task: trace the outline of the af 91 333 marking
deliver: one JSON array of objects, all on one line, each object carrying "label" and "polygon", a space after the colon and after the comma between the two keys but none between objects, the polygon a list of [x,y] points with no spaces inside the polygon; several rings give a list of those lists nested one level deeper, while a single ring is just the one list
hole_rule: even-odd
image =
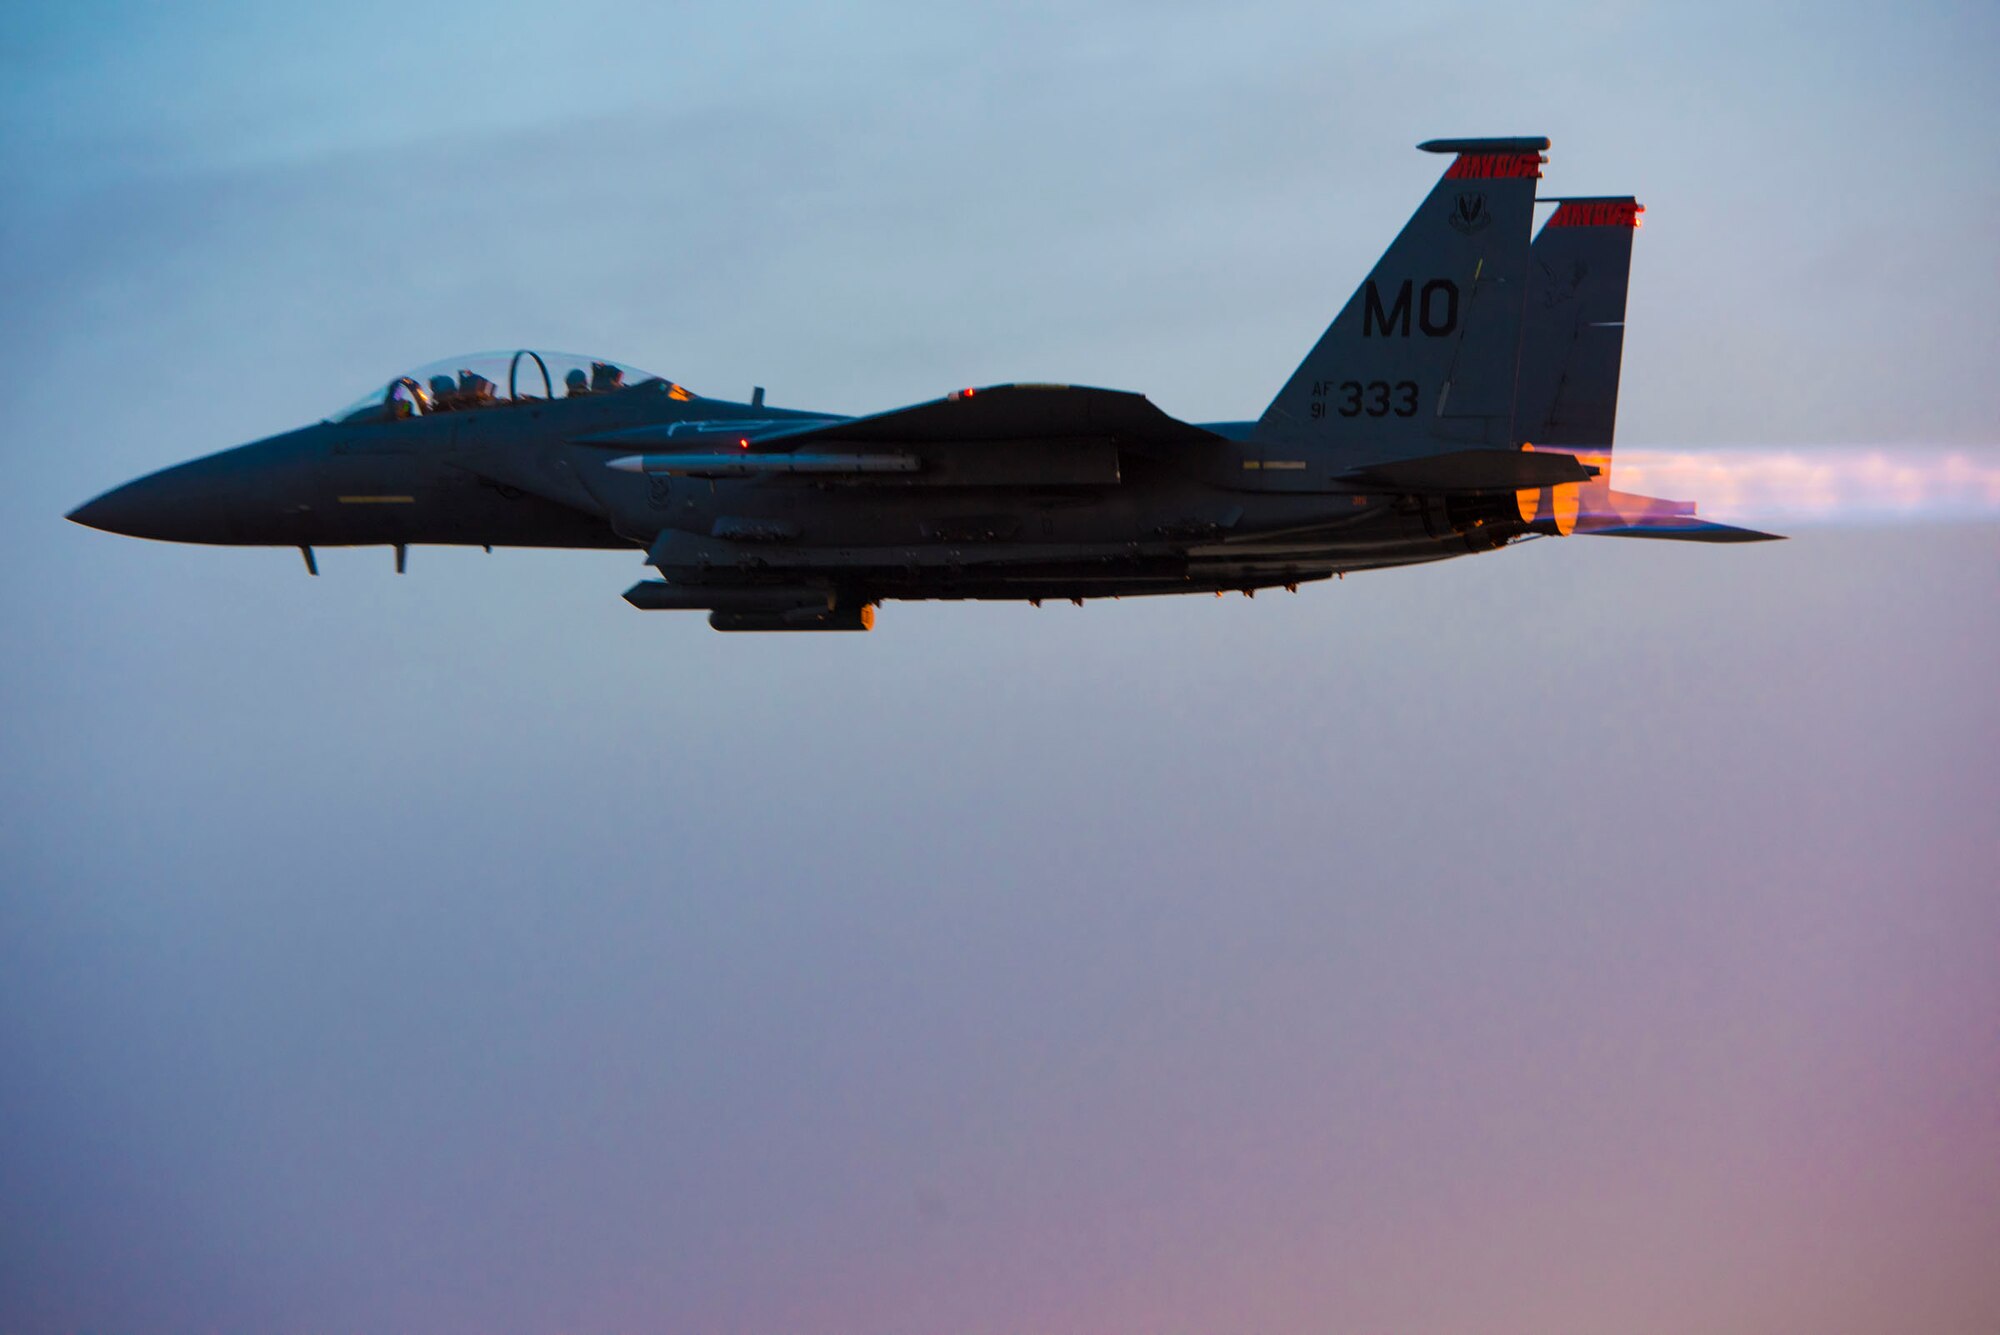
[{"label": "af 91 333 marking", "polygon": [[1315,381],[1309,415],[1317,420],[1327,415],[1327,396],[1338,395],[1335,410],[1341,417],[1353,417],[1361,415],[1410,417],[1416,414],[1419,389],[1414,381],[1404,380],[1393,383],[1378,380],[1365,383],[1351,380],[1341,382]]}]

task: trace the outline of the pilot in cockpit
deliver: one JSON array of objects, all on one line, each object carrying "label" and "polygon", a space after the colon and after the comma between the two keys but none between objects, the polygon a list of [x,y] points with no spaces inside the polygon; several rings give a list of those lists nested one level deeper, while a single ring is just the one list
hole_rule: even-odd
[{"label": "pilot in cockpit", "polygon": [[469,408],[486,406],[495,400],[497,387],[493,381],[470,370],[460,369],[457,388],[459,398],[458,407]]},{"label": "pilot in cockpit", "polygon": [[587,374],[580,368],[572,368],[564,377],[567,397],[579,397],[588,395],[591,391]]},{"label": "pilot in cockpit", "polygon": [[429,383],[432,411],[451,411],[458,406],[458,386],[456,381],[451,375],[439,374],[431,377]]}]

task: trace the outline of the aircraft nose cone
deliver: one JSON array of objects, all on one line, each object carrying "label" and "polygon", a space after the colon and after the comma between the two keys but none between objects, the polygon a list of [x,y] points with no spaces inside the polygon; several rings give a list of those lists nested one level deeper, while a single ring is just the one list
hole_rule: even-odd
[{"label": "aircraft nose cone", "polygon": [[144,524],[147,508],[143,501],[130,496],[133,486],[125,486],[106,493],[71,510],[66,517],[71,521],[106,532],[142,536],[138,531]]},{"label": "aircraft nose cone", "polygon": [[232,527],[228,491],[210,469],[185,464],[143,477],[112,490],[70,511],[67,518],[80,524],[108,532],[158,540],[213,543],[230,541]]}]

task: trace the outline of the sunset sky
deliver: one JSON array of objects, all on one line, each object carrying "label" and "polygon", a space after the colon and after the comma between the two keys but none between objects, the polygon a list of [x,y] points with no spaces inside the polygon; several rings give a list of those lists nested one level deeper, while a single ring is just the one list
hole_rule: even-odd
[{"label": "sunset sky", "polygon": [[[1999,383],[2000,11],[1990,5],[1252,4],[1230,6],[632,5],[13,6],[0,22],[0,342],[12,389],[0,506],[0,1148],[0,1331],[1171,1331],[1895,1335],[2000,1330],[2000,516]],[[622,603],[640,554],[415,549],[401,579],[387,550],[269,551],[145,544],[64,523],[69,508],[139,473],[320,418],[406,368],[465,350],[529,345],[611,355],[718,397],[863,413],[990,382],[1053,380],[1137,390],[1188,420],[1254,418],[1436,177],[1422,138],[1547,133],[1549,194],[1633,193],[1648,206],[1633,265],[1619,448],[1754,522],[1792,467],[1838,501],[1791,514],[1790,542],[1735,548],[1574,538],[1281,594],[1044,606],[889,603],[870,636],[732,636]],[[1960,478],[1937,504],[1870,504],[1900,467]]]}]

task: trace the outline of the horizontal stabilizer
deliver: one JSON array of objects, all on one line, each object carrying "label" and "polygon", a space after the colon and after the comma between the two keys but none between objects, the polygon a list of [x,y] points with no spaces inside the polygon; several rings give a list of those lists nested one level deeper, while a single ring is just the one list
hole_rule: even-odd
[{"label": "horizontal stabilizer", "polygon": [[1667,517],[1632,523],[1617,523],[1603,527],[1592,526],[1587,520],[1580,522],[1575,531],[1580,534],[1712,543],[1735,543],[1783,540],[1784,536],[1688,517]]},{"label": "horizontal stabilizer", "polygon": [[1557,452],[1472,449],[1368,466],[1339,475],[1341,480],[1403,494],[1462,494],[1501,493],[1587,481],[1597,475],[1597,470],[1578,461],[1574,455]]},{"label": "horizontal stabilizer", "polygon": [[1634,537],[1697,542],[1726,543],[1777,540],[1783,536],[1697,519],[1695,503],[1617,491],[1600,484],[1582,488],[1575,533],[1605,536]]}]

